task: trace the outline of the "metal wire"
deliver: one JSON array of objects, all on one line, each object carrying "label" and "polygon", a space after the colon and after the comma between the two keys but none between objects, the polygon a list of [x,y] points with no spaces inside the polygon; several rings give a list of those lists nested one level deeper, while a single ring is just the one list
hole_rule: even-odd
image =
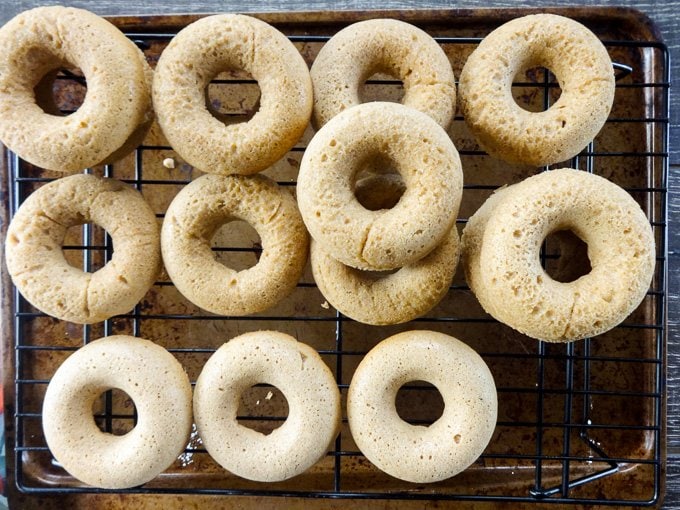
[{"label": "metal wire", "polygon": [[[597,150],[593,142],[572,161],[572,165],[592,173],[601,173],[610,157],[645,158],[651,170],[646,185],[626,188],[648,203],[649,218],[657,238],[657,276],[646,298],[655,303],[652,320],[637,322],[628,321],[618,328],[650,332],[654,339],[653,356],[637,357],[593,354],[590,339],[557,347],[538,342],[536,352],[506,352],[502,349],[481,353],[486,360],[513,358],[536,364],[535,388],[498,386],[499,400],[515,395],[535,400],[535,420],[500,420],[497,427],[533,429],[534,454],[486,451],[478,461],[493,468],[493,461],[513,461],[503,465],[532,468],[535,476],[524,492],[491,493],[473,484],[463,492],[436,485],[426,488],[406,484],[387,490],[356,490],[345,485],[342,459],[363,457],[359,451],[343,450],[343,437],[339,435],[329,456],[333,457],[333,481],[327,487],[304,490],[263,486],[259,488],[212,487],[179,485],[144,486],[124,491],[135,493],[199,494],[384,499],[485,501],[496,502],[539,502],[626,505],[652,504],[658,500],[662,479],[662,438],[666,286],[666,272],[669,72],[668,51],[662,43],[630,41],[605,41],[606,47],[655,52],[662,66],[661,81],[616,83],[618,89],[639,90],[642,102],[644,91],[650,90],[660,103],[651,116],[609,118],[609,124],[645,124],[660,135],[660,144],[652,143],[642,152],[629,151],[622,147],[612,150]],[[37,387],[45,386],[50,380],[27,377],[27,368],[38,353],[74,352],[75,346],[43,345],[27,335],[29,322],[45,316],[31,308],[15,289],[14,296],[15,366],[15,449],[16,455],[15,478],[19,490],[26,493],[102,493],[106,490],[74,485],[55,486],[32,479],[25,471],[25,454],[48,451],[43,438],[25,437],[26,424],[40,420],[42,414],[27,408],[28,395]],[[333,316],[318,315],[292,316],[223,317],[204,314],[166,314],[145,312],[138,304],[132,312],[104,322],[102,331],[105,336],[114,332],[114,319],[131,320],[133,335],[140,336],[142,322],[150,320],[227,321],[269,321],[274,329],[280,321],[326,322],[335,324],[334,348],[318,350],[321,354],[335,357],[335,371],[339,388],[346,391],[349,381],[343,380],[343,359],[364,355],[366,351],[344,348],[345,326],[352,321],[338,312]],[[573,495],[574,490],[608,477],[614,477],[635,466],[651,466],[654,472],[650,497],[642,500],[626,499],[624,492],[608,498],[589,493]],[[641,399],[652,404],[652,421],[627,422],[595,423],[591,410],[596,397]],[[599,368],[627,364],[652,376],[652,388],[629,390],[592,388],[594,364]],[[602,444],[591,436],[601,430],[652,433],[651,455],[609,455],[610,445]],[[32,187],[52,179],[32,175],[27,164],[10,152],[7,163],[12,217]],[[113,249],[110,238],[96,239],[91,225],[84,225],[82,234],[83,244],[67,245],[64,250],[82,250],[84,270],[93,270],[93,253],[103,253],[105,263],[110,260]],[[134,178],[122,180],[142,190],[145,185],[184,185],[190,180],[144,179],[144,152],[172,149],[166,146],[145,145],[138,148],[134,156]],[[112,432],[114,420],[136,420],[136,414],[114,413],[111,392],[106,392],[103,409],[94,416],[107,432]],[[497,322],[488,317],[447,316],[418,318],[419,323],[452,323],[492,325]],[[129,37],[143,49],[158,41],[167,43],[174,33],[129,33]],[[515,87],[542,87],[545,109],[550,106],[550,92],[559,85],[544,71],[542,83],[518,82]],[[548,420],[545,414],[548,399],[563,398],[563,421]],[[557,364],[564,373],[564,387],[550,387],[545,376],[549,364]],[[479,42],[478,38],[437,37],[441,45],[473,45]],[[546,436],[553,430],[561,431],[559,453],[546,449]],[[618,81],[635,72],[635,62],[615,63]],[[296,43],[324,43],[328,36],[290,35],[290,40]],[[216,349],[197,347],[169,348],[172,353],[210,354]],[[560,465],[560,482],[546,484],[546,469]],[[464,185],[464,190],[492,190],[499,186],[469,182]],[[241,420],[284,421],[284,416],[239,416]],[[93,340],[93,326],[84,326],[82,332],[83,345]],[[600,466],[585,475],[576,475],[575,466]],[[462,156],[483,157],[485,153],[479,150],[460,150]],[[82,77],[66,73],[59,80],[83,83]],[[575,453],[575,440],[588,447],[589,455]],[[556,257],[545,248],[540,254],[544,265]],[[451,292],[470,293],[467,285],[452,285]],[[104,176],[116,177],[114,164],[104,167]],[[205,449],[191,446],[185,453],[205,455]],[[222,247],[222,251],[259,251],[251,248]],[[251,80],[216,80],[215,83],[255,83]],[[434,389],[407,385],[407,391],[430,391]],[[388,80],[371,80],[374,85],[390,85],[396,83]],[[314,287],[314,283],[301,283],[298,287]],[[414,419],[412,423],[431,423],[424,419]],[[171,282],[159,281],[156,286],[169,286]],[[576,402],[581,402],[580,413],[575,412]],[[291,152],[301,152],[305,147],[295,147]],[[465,223],[467,218],[459,218],[458,223]],[[291,187],[295,182],[281,182]]]}]

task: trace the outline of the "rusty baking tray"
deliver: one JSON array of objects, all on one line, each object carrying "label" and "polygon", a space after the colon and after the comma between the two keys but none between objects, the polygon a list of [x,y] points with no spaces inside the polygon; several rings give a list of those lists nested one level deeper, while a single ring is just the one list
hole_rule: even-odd
[{"label": "rusty baking tray", "polygon": [[[10,503],[16,508],[108,508],[255,507],[285,503],[292,506],[319,505],[334,505],[330,498],[349,498],[342,505],[364,505],[360,498],[383,500],[401,499],[406,508],[419,508],[425,499],[454,504],[506,503],[661,504],[665,472],[665,383],[666,229],[669,64],[667,51],[650,21],[637,11],[605,8],[550,10],[577,19],[591,28],[605,43],[617,70],[616,100],[608,122],[594,141],[577,157],[554,167],[571,166],[604,176],[627,189],[646,211],[657,238],[657,269],[652,286],[640,307],[620,326],[599,337],[565,345],[550,345],[532,340],[491,319],[479,306],[459,271],[446,298],[426,317],[401,326],[373,327],[355,323],[328,306],[307,270],[294,293],[275,308],[249,317],[221,317],[204,312],[182,298],[164,274],[133,311],[98,324],[84,327],[50,318],[32,308],[12,287],[3,264],[2,327]],[[398,331],[421,328],[439,330],[462,339],[480,352],[490,367],[498,386],[499,412],[496,432],[481,458],[460,476],[427,486],[401,482],[376,470],[359,452],[344,421],[341,434],[326,457],[308,472],[286,482],[264,484],[247,481],[229,474],[213,462],[195,435],[174,466],[145,486],[113,493],[84,486],[61,469],[47,450],[41,429],[41,404],[48,381],[60,363],[82,344],[108,334],[126,333],[152,339],[172,351],[194,381],[205,361],[218,346],[239,333],[266,328],[284,331],[315,347],[334,372],[344,400],[352,373],[366,351],[382,339]],[[310,65],[328,37],[351,22],[374,17],[394,17],[413,23],[435,36],[450,59],[456,76],[481,37],[501,23],[536,10],[441,10],[425,11],[283,13],[259,15],[288,35]],[[140,190],[158,215],[159,223],[173,195],[201,172],[182,162],[155,125],[142,146],[118,163],[86,171],[123,180]],[[495,188],[547,169],[504,164],[481,153],[458,114],[449,132],[464,162],[465,188],[458,229]],[[248,118],[258,106],[259,88],[242,72],[229,70],[217,76],[207,91],[213,109],[236,122]],[[199,16],[110,17],[144,51],[152,66],[173,34]],[[11,215],[31,191],[60,175],[33,167],[6,150],[2,163],[3,235]],[[114,247],[101,228],[89,225],[70,229],[64,250],[71,264],[94,271],[107,261]],[[275,388],[258,386],[242,397],[241,422],[264,432],[278,426],[287,414],[285,399]],[[248,226],[238,222],[221,228],[214,241],[216,256],[235,267],[253,266],[259,255],[258,235]],[[583,246],[567,235],[550,235],[541,255],[548,271],[557,278],[574,279],[583,266]],[[516,77],[514,91],[519,105],[536,112],[550,106],[560,92],[554,77],[540,68]],[[413,423],[430,424],[441,412],[442,401],[431,386],[413,383],[401,390],[396,403],[402,416]],[[93,414],[102,429],[120,435],[135,425],[134,405],[116,389],[103,395]],[[64,70],[54,83],[55,99],[65,114],[75,109],[85,93],[85,82],[76,70]],[[311,127],[297,146],[266,173],[285,186],[294,186],[302,151],[313,133]],[[362,89],[365,99],[398,100],[403,90],[391,76],[377,75],[370,78]],[[173,157],[177,168],[164,168],[163,159]]]}]

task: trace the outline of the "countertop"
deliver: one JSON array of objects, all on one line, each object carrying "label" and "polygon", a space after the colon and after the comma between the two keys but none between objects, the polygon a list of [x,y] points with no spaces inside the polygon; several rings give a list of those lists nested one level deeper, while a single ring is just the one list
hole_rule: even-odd
[{"label": "countertop", "polygon": [[[668,299],[668,347],[667,388],[668,438],[667,489],[664,508],[680,508],[680,230],[677,225],[680,214],[680,91],[675,88],[680,67],[680,32],[677,19],[680,8],[680,0],[667,0],[637,1],[629,0],[605,1],[599,0],[598,5],[634,7],[646,13],[658,26],[671,54],[671,109],[669,201],[669,247],[668,258],[669,276]],[[436,0],[421,2],[413,0],[346,0],[335,2],[327,0],[209,0],[168,0],[161,2],[126,0],[85,0],[60,2],[39,0],[3,0],[0,4],[0,26],[19,12],[39,5],[65,4],[88,9],[102,15],[127,14],[157,14],[210,12],[262,12],[288,10],[323,10],[444,8],[517,7],[592,5],[587,1],[543,0],[525,1],[460,0],[456,1]]]}]

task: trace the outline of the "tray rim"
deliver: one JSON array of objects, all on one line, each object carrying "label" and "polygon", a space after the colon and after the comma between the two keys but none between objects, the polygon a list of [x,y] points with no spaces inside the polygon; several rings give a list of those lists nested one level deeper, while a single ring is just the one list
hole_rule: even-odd
[{"label": "tray rim", "polygon": [[[620,6],[556,6],[554,7],[508,7],[461,8],[393,9],[343,10],[334,11],[320,10],[241,12],[229,12],[256,17],[274,25],[300,25],[354,22],[381,17],[395,18],[414,23],[423,22],[441,22],[443,17],[463,18],[483,22],[492,20],[502,22],[518,17],[530,14],[547,13],[557,14],[579,20],[606,21],[618,20],[638,29],[637,37],[645,41],[664,44],[661,32],[657,24],[644,12],[636,8]],[[150,29],[154,32],[164,28],[180,27],[204,17],[216,14],[225,14],[221,12],[201,12],[163,15],[140,15],[122,14],[102,16],[122,30]]]}]

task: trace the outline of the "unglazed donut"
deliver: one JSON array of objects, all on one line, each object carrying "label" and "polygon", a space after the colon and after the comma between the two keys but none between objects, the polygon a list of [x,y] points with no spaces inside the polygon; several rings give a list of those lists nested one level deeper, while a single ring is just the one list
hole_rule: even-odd
[{"label": "unglazed donut", "polygon": [[[42,409],[43,429],[49,449],[65,470],[80,481],[101,488],[120,489],[138,486],[150,481],[172,464],[187,445],[192,425],[191,384],[182,366],[168,351],[148,340],[127,336],[110,336],[89,343],[74,353],[59,367],[48,385]],[[93,405],[98,396],[110,389],[118,389],[127,393],[135,405],[139,419],[131,431],[121,436],[103,432],[97,426],[93,417]]]},{"label": "unglazed donut", "polygon": [[[463,260],[468,283],[485,310],[500,321],[531,337],[552,342],[571,341],[603,333],[623,321],[642,301],[649,287],[655,268],[655,243],[650,224],[640,207],[628,193],[613,183],[601,177],[581,171],[565,168],[535,175],[518,184],[496,191],[470,219],[463,232]],[[540,264],[539,252],[542,242],[550,233],[569,229],[586,243],[592,271],[574,281],[563,283],[552,279]]]},{"label": "unglazed donut", "polygon": [[[238,336],[220,347],[206,363],[196,383],[194,395],[194,413],[198,432],[209,454],[226,469],[239,476],[252,480],[269,482],[285,480],[304,472],[326,454],[331,443],[338,434],[341,418],[340,395],[332,373],[315,350],[285,334],[273,331],[258,331]],[[284,395],[289,405],[289,413],[285,422],[270,434],[266,435],[238,424],[237,417],[241,393],[257,383],[267,383],[277,387]]]},{"label": "unglazed donut", "polygon": [[[427,313],[441,300],[448,290],[457,266],[459,257],[459,238],[455,224],[439,246],[422,259],[380,278],[345,265],[333,258],[312,240],[310,258],[314,278],[324,298],[339,311],[350,318],[366,324],[379,325],[403,323]],[[368,177],[357,182],[355,194],[370,211],[380,209],[383,204],[395,204],[406,187],[398,176],[386,174]]]},{"label": "unglazed donut", "polygon": [[[34,306],[44,312],[60,319],[83,324],[98,322],[129,311],[142,299],[157,277],[161,266],[159,227],[154,213],[138,191],[118,181],[85,174],[78,174],[59,179],[43,186],[31,194],[20,207],[9,225],[5,246],[5,254],[9,274],[20,292]],[[93,273],[85,272],[69,264],[65,258],[62,247],[68,228],[90,222],[103,227],[113,240],[114,254],[105,266]]]},{"label": "unglazed donut", "polygon": [[449,60],[439,45],[425,32],[410,24],[395,19],[373,19],[355,23],[338,32],[322,47],[311,68],[311,74],[314,90],[314,102],[313,121],[317,129],[344,110],[361,103],[359,92],[361,85],[372,75],[377,72],[392,74],[403,82],[404,88],[403,104],[426,113],[445,129],[449,127],[455,111],[456,94],[454,76]]},{"label": "unglazed donut", "polygon": [[[352,436],[362,453],[380,469],[397,478],[416,483],[430,483],[448,478],[464,470],[479,457],[490,440],[495,427],[497,415],[497,397],[493,377],[484,361],[473,349],[453,337],[433,331],[408,331],[393,336],[381,342],[366,355],[357,368],[351,382],[348,394],[347,411]],[[445,406],[442,416],[429,427],[412,425],[401,419],[397,413],[395,402],[398,390],[405,384],[417,380],[429,382],[441,393]]]},{"label": "unglazed donut", "polygon": [[[551,14],[535,14],[512,20],[490,33],[469,57],[460,76],[459,89],[460,106],[466,122],[481,147],[491,155],[509,162],[540,166],[565,161],[579,153],[595,136],[605,123],[613,103],[615,88],[615,79],[612,63],[605,47],[595,35],[580,23],[564,17]],[[511,92],[511,84],[517,73],[540,65],[551,70],[556,76],[561,88],[561,96],[546,112],[533,113],[525,110],[516,103]]]},{"label": "unglazed donut", "polygon": [[[312,86],[307,65],[298,51],[284,35],[263,21],[243,15],[224,14],[203,18],[182,29],[164,50],[157,65],[153,85],[153,98],[159,124],[172,147],[190,164],[206,172],[222,174],[252,174],[267,168],[283,156],[300,138],[309,122],[312,109]],[[219,73],[230,69],[246,70],[258,83],[261,93],[259,110],[248,122],[226,125],[212,115],[206,106],[205,90],[211,80]]]},{"label": "unglazed donut", "polygon": [[[204,175],[183,188],[169,206],[162,226],[161,239],[163,259],[169,276],[179,291],[190,301],[206,310],[222,315],[244,315],[267,309],[292,292],[303,272],[308,253],[308,236],[292,195],[269,178],[260,175],[250,176],[230,176]],[[234,220],[243,220],[250,224],[260,236],[263,250],[256,266],[238,272],[217,261],[211,249],[211,239],[220,226]]]},{"label": "unglazed donut", "polygon": [[[435,248],[450,230],[456,218],[462,194],[462,172],[458,153],[445,131],[425,113],[394,103],[374,102],[356,106],[339,114],[326,124],[311,140],[301,162],[297,188],[298,202],[303,219],[311,235],[322,248],[344,264],[360,269],[387,270],[405,266],[422,258]],[[354,194],[354,177],[367,161],[379,155],[387,157],[406,183],[406,190],[397,204],[389,210],[370,211],[361,205]]]},{"label": "unglazed donut", "polygon": [[[0,29],[0,138],[7,147],[32,164],[48,169],[66,172],[75,172],[94,165],[120,158],[140,143],[153,119],[151,92],[152,73],[141,51],[111,23],[85,10],[67,7],[53,6],[37,8],[21,13]],[[81,106],[72,115],[60,116],[53,104],[51,85],[57,69],[79,67],[87,82],[87,93]]]}]

